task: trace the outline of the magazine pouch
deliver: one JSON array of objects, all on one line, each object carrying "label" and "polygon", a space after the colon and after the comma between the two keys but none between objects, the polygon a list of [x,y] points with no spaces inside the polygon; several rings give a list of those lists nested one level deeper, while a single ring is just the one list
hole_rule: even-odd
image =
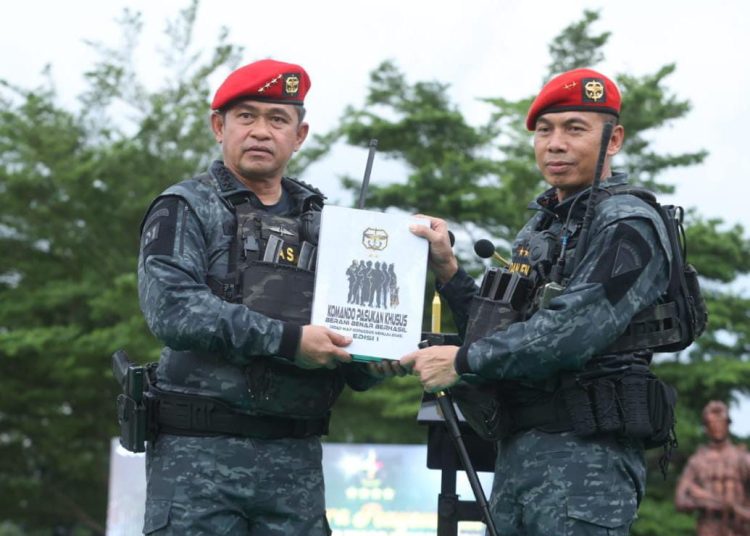
[{"label": "magazine pouch", "polygon": [[498,301],[478,296],[474,296],[470,305],[469,318],[463,345],[468,345],[485,336],[497,331],[505,330],[510,325],[521,320],[523,315],[516,308],[515,310],[510,302]]}]

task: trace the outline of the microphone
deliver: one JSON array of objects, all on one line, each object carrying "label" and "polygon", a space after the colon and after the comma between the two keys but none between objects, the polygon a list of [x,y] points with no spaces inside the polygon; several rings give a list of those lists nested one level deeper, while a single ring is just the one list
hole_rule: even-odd
[{"label": "microphone", "polygon": [[448,233],[450,242],[450,246],[453,247],[455,244],[455,235],[449,229]]},{"label": "microphone", "polygon": [[486,239],[481,239],[474,243],[474,250],[477,255],[482,258],[493,258],[498,261],[508,266],[512,263],[501,256],[496,252],[495,247],[492,242]]}]

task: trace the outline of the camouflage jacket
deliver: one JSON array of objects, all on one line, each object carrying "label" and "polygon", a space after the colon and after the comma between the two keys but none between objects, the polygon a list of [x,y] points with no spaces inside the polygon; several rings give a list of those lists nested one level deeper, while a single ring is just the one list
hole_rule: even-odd
[{"label": "camouflage jacket", "polygon": [[[599,355],[623,332],[634,315],[658,300],[667,288],[671,258],[668,235],[660,216],[647,203],[630,194],[607,195],[606,188],[627,182],[627,175],[616,174],[603,183],[588,236],[588,245],[579,265],[574,267],[576,243],[587,204],[590,188],[557,203],[555,189],[550,189],[529,206],[537,212],[519,232],[513,244],[513,263],[515,267],[527,265],[532,273],[536,269],[529,253],[529,244],[535,235],[545,232],[558,239],[566,228],[570,239],[564,253],[563,292],[552,300],[547,308],[537,310],[523,321],[511,324],[507,330],[494,332],[460,348],[456,360],[456,370],[461,374],[472,373],[488,379],[513,380],[539,386],[548,385],[563,371],[581,371],[592,356]],[[465,330],[471,300],[478,290],[475,281],[462,270],[439,289],[453,311],[460,333]]]},{"label": "camouflage jacket", "polygon": [[[305,417],[320,415],[321,407],[330,407],[346,383],[356,390],[364,390],[377,383],[361,364],[346,365],[333,369],[302,370],[292,363],[301,335],[301,326],[273,319],[252,310],[242,304],[225,301],[213,293],[208,285],[209,279],[224,280],[228,275],[230,250],[236,226],[234,209],[225,199],[231,195],[246,198],[262,210],[261,202],[218,161],[213,163],[208,174],[173,185],[158,196],[147,213],[142,229],[138,274],[140,304],[149,328],[164,344],[156,374],[160,389],[221,399],[243,412]],[[297,216],[306,198],[317,194],[301,183],[284,178],[281,183],[290,201],[289,216]],[[222,180],[223,197],[215,185]]]}]

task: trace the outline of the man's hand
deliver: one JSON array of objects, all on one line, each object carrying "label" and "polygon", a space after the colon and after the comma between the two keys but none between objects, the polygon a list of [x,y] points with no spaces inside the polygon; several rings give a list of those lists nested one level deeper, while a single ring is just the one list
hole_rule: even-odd
[{"label": "man's hand", "polygon": [[456,384],[460,378],[454,367],[456,355],[458,350],[458,346],[431,346],[411,353],[401,358],[399,363],[404,367],[412,369],[414,373],[418,375],[426,392],[434,393],[446,389]]},{"label": "man's hand", "polygon": [[397,361],[388,359],[384,359],[378,362],[371,362],[367,363],[367,367],[369,374],[376,378],[383,379],[396,376],[403,377],[409,372]]},{"label": "man's hand", "polygon": [[352,339],[337,333],[323,326],[313,325],[307,325],[302,328],[302,334],[298,351],[295,357],[295,364],[302,368],[311,369],[325,367],[331,369],[336,368],[339,362],[352,362],[352,356],[341,348],[351,344]]},{"label": "man's hand", "polygon": [[416,224],[410,226],[410,231],[417,236],[423,237],[428,240],[430,245],[429,252],[429,266],[435,274],[438,281],[443,284],[448,282],[458,270],[458,263],[451,247],[447,224],[444,220],[425,215],[419,214],[416,217],[427,219],[430,223],[430,227]]}]

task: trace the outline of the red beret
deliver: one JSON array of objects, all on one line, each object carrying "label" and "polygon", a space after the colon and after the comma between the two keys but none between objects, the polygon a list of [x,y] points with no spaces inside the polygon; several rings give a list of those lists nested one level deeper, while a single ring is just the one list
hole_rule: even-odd
[{"label": "red beret", "polygon": [[533,102],[528,112],[526,120],[526,126],[529,131],[534,131],[537,118],[541,115],[547,113],[570,111],[591,111],[608,113],[619,117],[621,105],[621,95],[614,82],[600,73],[590,69],[575,69],[556,76],[545,85]]},{"label": "red beret", "polygon": [[235,99],[242,98],[284,104],[302,105],[306,94],[311,85],[310,77],[300,65],[281,62],[269,59],[265,59],[241,67],[231,73],[217,90],[211,105],[212,110],[219,110]]}]

